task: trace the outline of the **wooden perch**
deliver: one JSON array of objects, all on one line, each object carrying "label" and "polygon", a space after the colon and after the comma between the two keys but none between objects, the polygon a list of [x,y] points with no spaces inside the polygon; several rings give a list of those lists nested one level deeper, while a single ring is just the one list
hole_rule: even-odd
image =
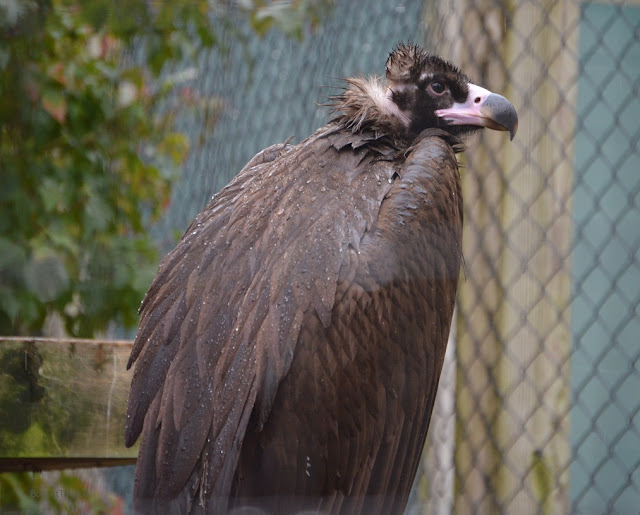
[{"label": "wooden perch", "polygon": [[128,340],[103,340],[27,337],[0,337],[0,472],[123,465],[135,463],[137,448],[126,449],[123,442],[124,421],[127,397],[132,373],[125,368],[132,342]]}]

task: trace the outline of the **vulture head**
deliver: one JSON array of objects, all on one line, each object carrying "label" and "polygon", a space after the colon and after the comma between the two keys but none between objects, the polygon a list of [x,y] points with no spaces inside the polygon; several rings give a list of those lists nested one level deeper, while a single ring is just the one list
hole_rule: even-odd
[{"label": "vulture head", "polygon": [[458,137],[474,132],[484,127],[509,132],[512,140],[517,130],[518,120],[516,111],[512,104],[504,97],[472,83],[458,68],[440,57],[426,52],[417,46],[400,44],[390,55],[386,63],[386,83],[377,77],[369,80],[359,79],[347,79],[350,87],[341,95],[334,99],[334,108],[342,113],[341,121],[355,132],[368,127],[378,132],[404,136],[408,141],[427,128],[441,128]]}]

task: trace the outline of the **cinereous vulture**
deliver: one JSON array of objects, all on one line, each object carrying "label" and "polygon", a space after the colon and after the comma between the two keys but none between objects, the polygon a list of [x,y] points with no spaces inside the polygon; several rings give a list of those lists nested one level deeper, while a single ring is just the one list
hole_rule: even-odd
[{"label": "cinereous vulture", "polygon": [[127,408],[126,444],[131,447],[142,433],[136,472],[134,502],[140,512],[190,512],[223,513],[249,506],[271,513],[401,513],[406,505],[428,428],[451,323],[462,256],[462,194],[456,153],[463,149],[459,137],[484,127],[516,133],[517,117],[514,107],[504,98],[472,83],[452,64],[413,45],[400,44],[386,62],[386,78],[348,79],[344,91],[331,99],[336,118],[299,144],[277,144],[258,153],[227,186],[215,195],[164,260],[141,305],[139,329],[128,364],[135,367]]}]

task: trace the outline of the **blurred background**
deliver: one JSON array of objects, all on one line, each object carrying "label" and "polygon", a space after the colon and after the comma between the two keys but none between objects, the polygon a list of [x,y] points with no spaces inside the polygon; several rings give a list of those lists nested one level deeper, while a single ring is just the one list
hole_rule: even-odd
[{"label": "blurred background", "polygon": [[[256,1],[173,0],[140,1],[0,0],[0,204],[0,336],[15,337],[0,341],[0,457],[122,455],[120,425],[130,376],[125,373],[126,343],[111,347],[107,340],[133,338],[137,309],[161,258],[216,191],[225,185],[258,150],[291,137],[298,143],[330,119],[322,103],[341,86],[340,78],[383,73],[387,55],[399,41],[414,41],[454,62],[475,82],[510,99],[519,111],[519,131],[513,143],[488,131],[469,140],[462,167],[465,212],[464,257],[457,310],[423,462],[407,513],[636,514],[640,505],[640,31],[640,2],[558,0],[510,2],[504,0],[402,1],[328,0]],[[128,512],[132,486],[132,466],[60,472],[0,474],[0,510]],[[68,340],[58,358],[44,342],[26,338],[88,338],[83,344]],[[113,442],[107,451],[86,445],[96,434]],[[72,369],[55,365],[57,359],[78,359]],[[103,403],[86,383],[110,393]],[[82,376],[71,386],[60,377]]]}]

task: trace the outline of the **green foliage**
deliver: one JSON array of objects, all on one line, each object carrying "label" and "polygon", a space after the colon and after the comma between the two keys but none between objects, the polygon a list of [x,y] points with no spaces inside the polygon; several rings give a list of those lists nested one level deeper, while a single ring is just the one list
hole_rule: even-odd
[{"label": "green foliage", "polygon": [[154,109],[160,95],[148,92],[149,81],[143,68],[121,66],[121,51],[125,41],[113,27],[88,25],[83,10],[59,0],[32,2],[14,24],[0,28],[2,55],[0,59],[0,162],[3,184],[0,194],[0,334],[38,333],[48,313],[59,313],[71,335],[90,336],[114,319],[131,326],[135,321],[136,308],[153,274],[158,256],[144,226],[159,215],[168,201],[170,178],[186,153],[186,138],[168,128],[168,115],[159,116]]},{"label": "green foliage", "polygon": [[75,475],[63,472],[57,473],[48,473],[45,477],[40,474],[23,472],[25,473],[10,473],[0,474],[0,501],[3,511],[30,514],[51,513],[123,513],[122,501],[113,495],[105,494],[101,495],[92,489],[81,479]]},{"label": "green foliage", "polygon": [[[0,0],[0,171],[3,186],[0,191],[0,334],[39,334],[48,315],[55,313],[61,317],[69,334],[88,338],[114,320],[126,326],[135,325],[137,307],[156,269],[157,252],[145,229],[168,205],[171,181],[189,149],[185,135],[173,130],[171,109],[157,109],[176,86],[175,80],[159,78],[165,64],[187,59],[193,62],[198,51],[219,44],[213,29],[215,19],[228,27],[240,15],[248,18],[255,31],[262,34],[274,26],[293,36],[301,37],[306,27],[314,25],[331,0],[266,1],[246,0],[235,3],[210,0],[178,0],[155,2],[140,0]],[[216,100],[196,98],[188,87],[180,108],[215,109]],[[131,46],[144,50],[145,66],[123,64],[123,52]]]},{"label": "green foliage", "polygon": [[537,497],[538,506],[542,507],[542,513],[545,515],[552,512],[551,505],[553,486],[552,481],[553,475],[548,456],[544,456],[541,450],[536,450],[532,453],[531,462],[531,467],[533,483],[532,490]]}]

